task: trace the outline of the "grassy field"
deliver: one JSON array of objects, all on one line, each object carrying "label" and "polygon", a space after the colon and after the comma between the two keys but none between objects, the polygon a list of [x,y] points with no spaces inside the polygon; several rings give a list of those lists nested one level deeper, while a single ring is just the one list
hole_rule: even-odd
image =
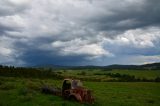
[{"label": "grassy field", "polygon": [[68,77],[72,77],[86,79],[84,78],[93,79],[99,79],[103,81],[106,81],[112,79],[114,79],[109,76],[106,76],[106,74],[110,73],[114,73],[114,74],[118,73],[122,75],[122,74],[131,75],[135,76],[135,78],[139,78],[143,79],[144,78],[151,79],[155,79],[156,77],[160,77],[160,71],[156,70],[114,70],[110,71],[98,70],[68,70],[66,71],[57,71],[57,73],[59,73],[64,76]]},{"label": "grassy field", "polygon": [[[93,106],[107,106],[105,105],[112,106],[160,106],[160,83],[150,82],[91,82],[85,81],[83,85],[92,90],[96,100]],[[63,80],[41,79],[22,78],[8,77],[0,77],[0,106],[76,106],[89,106],[86,104],[82,104],[65,100],[64,101],[61,97],[50,95],[42,94],[40,88],[45,84],[52,86],[54,86],[61,87],[62,81]]]}]

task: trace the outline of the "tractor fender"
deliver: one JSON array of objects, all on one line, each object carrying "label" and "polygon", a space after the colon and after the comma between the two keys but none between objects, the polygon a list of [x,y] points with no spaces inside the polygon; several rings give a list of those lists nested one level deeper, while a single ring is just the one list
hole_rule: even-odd
[{"label": "tractor fender", "polygon": [[74,97],[77,101],[82,102],[82,99],[80,95],[78,94],[72,93],[74,94],[70,94],[69,97],[70,98]]}]

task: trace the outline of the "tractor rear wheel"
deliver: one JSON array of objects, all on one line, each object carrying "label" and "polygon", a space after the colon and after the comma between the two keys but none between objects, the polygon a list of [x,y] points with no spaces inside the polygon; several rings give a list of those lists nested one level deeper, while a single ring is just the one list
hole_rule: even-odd
[{"label": "tractor rear wheel", "polygon": [[77,98],[74,96],[70,96],[69,99],[71,101],[77,101]]}]

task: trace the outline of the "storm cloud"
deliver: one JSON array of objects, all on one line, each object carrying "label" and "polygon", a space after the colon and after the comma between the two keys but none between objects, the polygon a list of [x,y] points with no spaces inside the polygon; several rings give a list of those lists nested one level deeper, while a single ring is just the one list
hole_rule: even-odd
[{"label": "storm cloud", "polygon": [[120,64],[140,64],[160,61],[160,14],[160,0],[5,0],[0,2],[0,64],[22,66],[51,65],[97,65]]}]

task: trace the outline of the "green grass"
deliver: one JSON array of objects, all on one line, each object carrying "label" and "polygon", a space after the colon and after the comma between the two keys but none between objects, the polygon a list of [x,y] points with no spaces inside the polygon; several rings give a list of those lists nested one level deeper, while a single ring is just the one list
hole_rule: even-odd
[{"label": "green grass", "polygon": [[[73,106],[76,104],[80,105],[79,104],[79,103],[72,102],[64,100],[60,97],[52,95],[48,95],[44,94],[41,93],[41,87],[45,84],[51,86],[55,86],[60,87],[61,85],[61,81],[59,80],[45,80],[33,79],[17,78],[13,78],[7,77],[9,78],[1,77],[0,78],[2,83],[0,86],[0,106],[64,106]],[[8,88],[11,87],[10,89],[5,89],[3,88]],[[12,87],[13,86],[15,87]]]},{"label": "green grass", "polygon": [[[110,71],[96,70],[90,70],[92,71],[84,70],[69,70],[65,71],[60,71],[61,73],[61,75],[68,77],[84,78],[94,79],[98,78],[99,79],[106,80],[110,79],[110,77],[105,75],[94,75],[98,73],[99,74],[114,73],[125,74],[129,75],[133,75],[137,78],[141,78],[154,79],[157,77],[160,77],[160,71],[156,70],[114,70]],[[81,75],[79,74],[83,72],[87,73],[85,75]]]},{"label": "green grass", "polygon": [[[92,90],[95,98],[95,104],[92,105],[94,106],[145,106],[160,106],[160,83],[148,82],[89,82],[85,81],[83,85]],[[41,86],[45,84],[50,86],[54,86],[61,87],[62,81],[63,80],[57,80],[45,79],[43,80],[37,79],[17,78],[9,77],[0,77],[0,106],[87,106],[87,104],[82,104],[65,100],[60,97],[51,95],[42,94],[40,90]]]},{"label": "green grass", "polygon": [[[146,82],[148,83],[141,82],[137,83],[139,82],[130,83],[132,82],[95,82],[93,83],[87,83],[85,84],[89,86],[88,87],[92,88],[95,92],[94,92],[97,98],[97,102],[98,104],[103,106],[107,105],[112,106],[130,106],[128,105],[135,106],[139,106],[152,105],[156,106],[160,105],[160,90],[159,92],[160,84],[158,83],[152,83]],[[153,103],[150,103],[150,101],[152,102],[153,100]]]}]

